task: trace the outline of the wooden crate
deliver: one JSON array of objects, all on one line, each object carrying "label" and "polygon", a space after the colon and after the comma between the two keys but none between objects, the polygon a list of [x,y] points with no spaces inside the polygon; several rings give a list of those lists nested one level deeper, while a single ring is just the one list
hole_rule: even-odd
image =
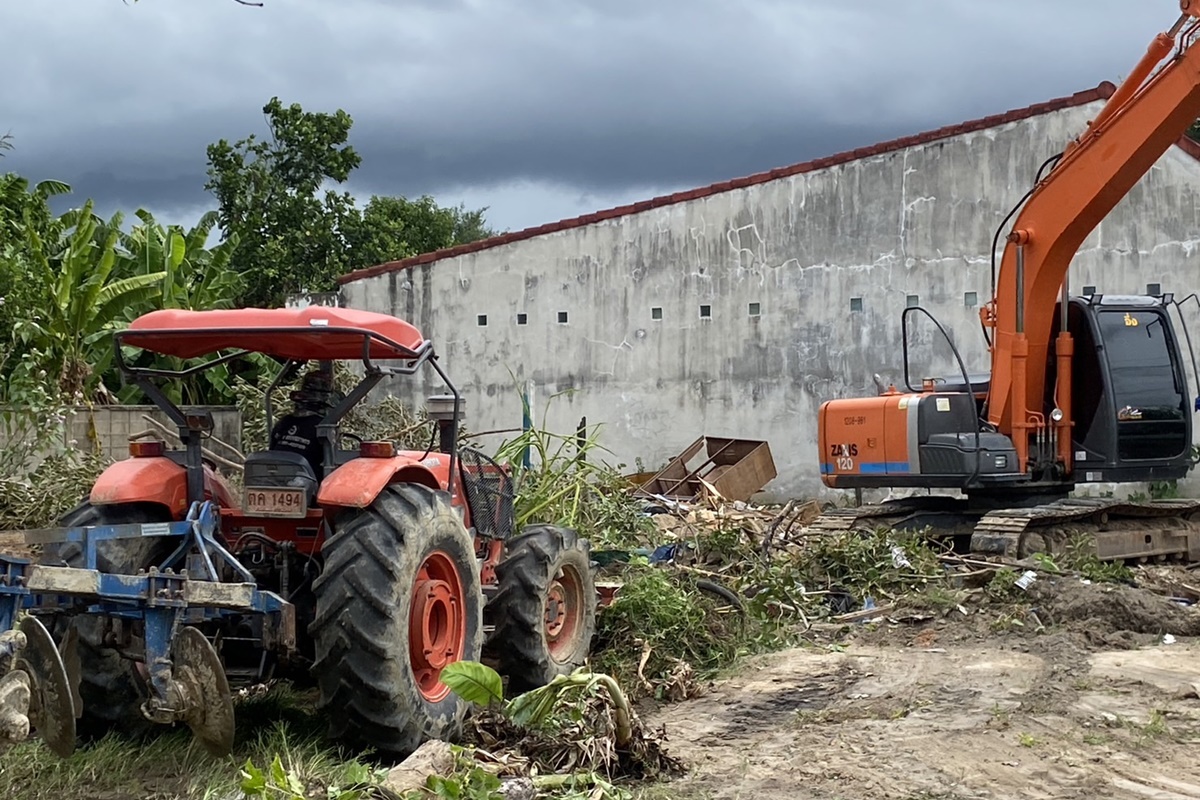
[{"label": "wooden crate", "polygon": [[777,472],[767,441],[707,436],[701,436],[675,457],[661,470],[639,487],[637,494],[645,496],[658,495],[677,500],[696,499],[702,492],[701,480],[711,485],[726,499],[747,501],[764,486],[776,477]]}]

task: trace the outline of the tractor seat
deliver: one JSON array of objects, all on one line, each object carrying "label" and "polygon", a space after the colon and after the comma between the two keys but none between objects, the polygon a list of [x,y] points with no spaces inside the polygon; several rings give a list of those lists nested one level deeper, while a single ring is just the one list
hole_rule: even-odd
[{"label": "tractor seat", "polygon": [[309,507],[314,503],[318,486],[318,481],[309,461],[302,454],[286,451],[267,451],[247,454],[244,465],[244,484],[247,488],[254,487],[282,487],[304,489]]}]

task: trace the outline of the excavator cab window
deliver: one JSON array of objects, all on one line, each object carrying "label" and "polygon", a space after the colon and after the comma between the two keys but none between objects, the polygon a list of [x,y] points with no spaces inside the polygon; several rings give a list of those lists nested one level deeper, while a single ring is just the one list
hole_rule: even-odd
[{"label": "excavator cab window", "polygon": [[1105,479],[1143,480],[1162,473],[1158,470],[1175,468],[1175,463],[1188,455],[1191,435],[1186,383],[1179,346],[1164,306],[1115,302],[1111,304],[1076,298],[1069,305],[1068,326],[1076,343],[1072,369],[1074,434],[1077,472],[1086,472],[1092,467],[1106,471]]},{"label": "excavator cab window", "polygon": [[1131,310],[1101,309],[1098,318],[1111,383],[1118,434],[1118,456],[1121,461],[1151,459],[1184,453],[1188,446],[1187,414],[1182,372],[1174,339],[1168,331],[1169,323],[1163,309]]}]

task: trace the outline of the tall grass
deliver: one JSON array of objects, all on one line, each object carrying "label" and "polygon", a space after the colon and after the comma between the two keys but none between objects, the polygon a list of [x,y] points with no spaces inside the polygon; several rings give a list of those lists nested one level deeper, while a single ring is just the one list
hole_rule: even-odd
[{"label": "tall grass", "polygon": [[639,503],[629,495],[620,472],[621,465],[615,466],[604,458],[613,454],[599,444],[601,425],[585,426],[570,435],[532,427],[502,443],[494,455],[497,461],[510,463],[514,471],[515,508],[517,528],[536,521],[571,527],[603,547],[630,547],[644,544],[655,526],[643,513]]}]

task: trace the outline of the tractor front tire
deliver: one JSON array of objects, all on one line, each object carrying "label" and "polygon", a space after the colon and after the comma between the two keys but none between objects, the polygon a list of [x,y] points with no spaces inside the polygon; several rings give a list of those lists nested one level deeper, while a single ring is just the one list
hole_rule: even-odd
[{"label": "tractor front tire", "polygon": [[[76,628],[80,673],[80,695],[83,704],[82,713],[77,722],[77,730],[83,741],[95,740],[112,731],[135,735],[147,732],[153,725],[141,715],[140,707],[147,695],[143,679],[137,674],[134,662],[124,658],[114,649],[102,646],[106,621],[99,616],[62,617],[54,627],[55,639],[61,641],[69,626]],[[159,537],[141,539],[113,540],[97,544],[97,567],[105,573],[134,574],[164,560],[178,544],[178,540]],[[130,504],[95,506],[85,502],[63,516],[59,521],[61,527],[76,527],[172,521],[166,508],[153,504]],[[84,552],[77,543],[66,543],[44,552],[41,563],[82,568],[86,566]]]},{"label": "tractor front tire", "polygon": [[510,691],[517,693],[538,688],[584,664],[589,654],[596,623],[597,597],[590,557],[590,544],[573,530],[553,525],[531,525],[507,543],[505,556],[496,567],[498,590],[486,609],[488,621],[495,627],[485,646],[489,660],[498,664],[498,671],[508,677]]},{"label": "tractor front tire", "polygon": [[319,705],[333,738],[348,745],[368,747],[391,755],[406,756],[427,739],[448,739],[459,735],[468,704],[438,680],[443,665],[460,660],[479,661],[482,644],[482,593],[473,540],[446,493],[413,483],[387,486],[369,507],[340,512],[322,549],[324,567],[314,583],[316,614],[310,628],[316,648],[312,671],[319,687]]}]

